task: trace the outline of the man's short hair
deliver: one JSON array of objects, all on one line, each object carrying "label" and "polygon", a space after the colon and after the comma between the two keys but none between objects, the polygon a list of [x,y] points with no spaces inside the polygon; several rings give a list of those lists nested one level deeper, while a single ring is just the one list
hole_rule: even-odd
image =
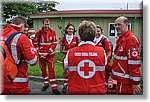
[{"label": "man's short hair", "polygon": [[96,29],[96,24],[95,26],[94,22],[83,20],[85,21],[81,21],[83,22],[79,24],[79,34],[81,38],[82,41],[93,41],[95,37]]},{"label": "man's short hair", "polygon": [[19,16],[12,19],[12,24],[19,25],[22,23],[25,23],[25,27],[27,25],[26,18],[21,16]]},{"label": "man's short hair", "polygon": [[124,19],[124,23],[129,23],[128,18],[126,16]]},{"label": "man's short hair", "polygon": [[127,17],[123,15],[116,17],[119,18],[121,18],[119,17],[123,18],[123,22],[125,23],[129,23],[129,21]]},{"label": "man's short hair", "polygon": [[46,17],[43,21],[43,25],[46,21],[47,23],[51,21],[47,18]]}]

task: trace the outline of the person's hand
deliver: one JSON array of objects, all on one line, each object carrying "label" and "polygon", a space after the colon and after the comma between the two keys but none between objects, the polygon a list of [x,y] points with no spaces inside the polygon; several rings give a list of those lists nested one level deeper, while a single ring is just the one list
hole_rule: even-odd
[{"label": "person's hand", "polygon": [[47,53],[39,53],[40,57],[43,58],[47,58],[45,57],[49,54]]},{"label": "person's hand", "polygon": [[110,63],[110,56],[108,56],[107,59],[107,63]]},{"label": "person's hand", "polygon": [[41,54],[45,57],[49,54],[47,53],[46,53]]},{"label": "person's hand", "polygon": [[63,72],[63,77],[66,78],[68,77],[68,72],[66,71]]},{"label": "person's hand", "polygon": [[67,50],[62,50],[61,52],[64,54],[68,53],[67,52]]},{"label": "person's hand", "polygon": [[133,90],[135,94],[142,94],[142,90],[140,86],[141,85],[133,85]]}]

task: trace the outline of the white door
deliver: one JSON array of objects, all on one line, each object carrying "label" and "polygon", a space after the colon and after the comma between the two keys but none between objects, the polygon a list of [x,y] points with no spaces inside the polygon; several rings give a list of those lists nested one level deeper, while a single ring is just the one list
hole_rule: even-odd
[{"label": "white door", "polygon": [[108,37],[112,44],[113,44],[113,47],[114,49],[116,45],[117,33],[115,29],[115,25],[114,27],[115,23],[109,23],[108,33]]}]

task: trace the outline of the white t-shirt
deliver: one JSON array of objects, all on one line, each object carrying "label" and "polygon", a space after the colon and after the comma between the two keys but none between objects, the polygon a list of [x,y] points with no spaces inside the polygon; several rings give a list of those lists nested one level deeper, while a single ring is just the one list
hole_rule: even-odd
[{"label": "white t-shirt", "polygon": [[73,38],[73,34],[69,35],[67,33],[66,37],[66,41],[69,43],[67,44],[70,44]]}]

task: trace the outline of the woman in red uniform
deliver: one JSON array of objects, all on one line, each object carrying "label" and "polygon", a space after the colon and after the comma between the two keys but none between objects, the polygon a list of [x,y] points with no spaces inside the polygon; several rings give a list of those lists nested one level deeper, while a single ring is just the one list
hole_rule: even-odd
[{"label": "woman in red uniform", "polygon": [[106,83],[108,83],[109,79],[108,81],[111,71],[110,61],[112,56],[113,47],[111,43],[107,37],[103,35],[103,28],[101,26],[97,25],[96,28],[96,32],[95,36],[94,41],[95,46],[102,47],[105,51],[107,58],[106,73]]},{"label": "woman in red uniform", "polygon": [[108,62],[110,62],[112,51],[112,46],[108,38],[102,34],[103,32],[102,26],[101,28],[98,24],[96,27],[97,27],[96,30],[95,39],[94,37],[94,42],[95,46],[103,47],[108,58]]},{"label": "woman in red uniform", "polygon": [[[78,41],[79,43],[78,39],[79,38],[75,36],[75,30],[76,32],[75,27],[73,24],[69,23],[68,24],[65,29],[65,33],[66,35],[61,39],[60,46],[60,52],[64,54],[64,58],[62,59],[64,60],[65,57],[68,50],[77,46],[78,46]],[[63,73],[63,76],[65,80],[64,79],[64,84],[62,92],[65,93],[66,93],[67,89],[68,81],[68,75],[65,73]],[[63,69],[64,69],[64,65],[63,65]],[[62,62],[63,63],[63,60]]]}]

